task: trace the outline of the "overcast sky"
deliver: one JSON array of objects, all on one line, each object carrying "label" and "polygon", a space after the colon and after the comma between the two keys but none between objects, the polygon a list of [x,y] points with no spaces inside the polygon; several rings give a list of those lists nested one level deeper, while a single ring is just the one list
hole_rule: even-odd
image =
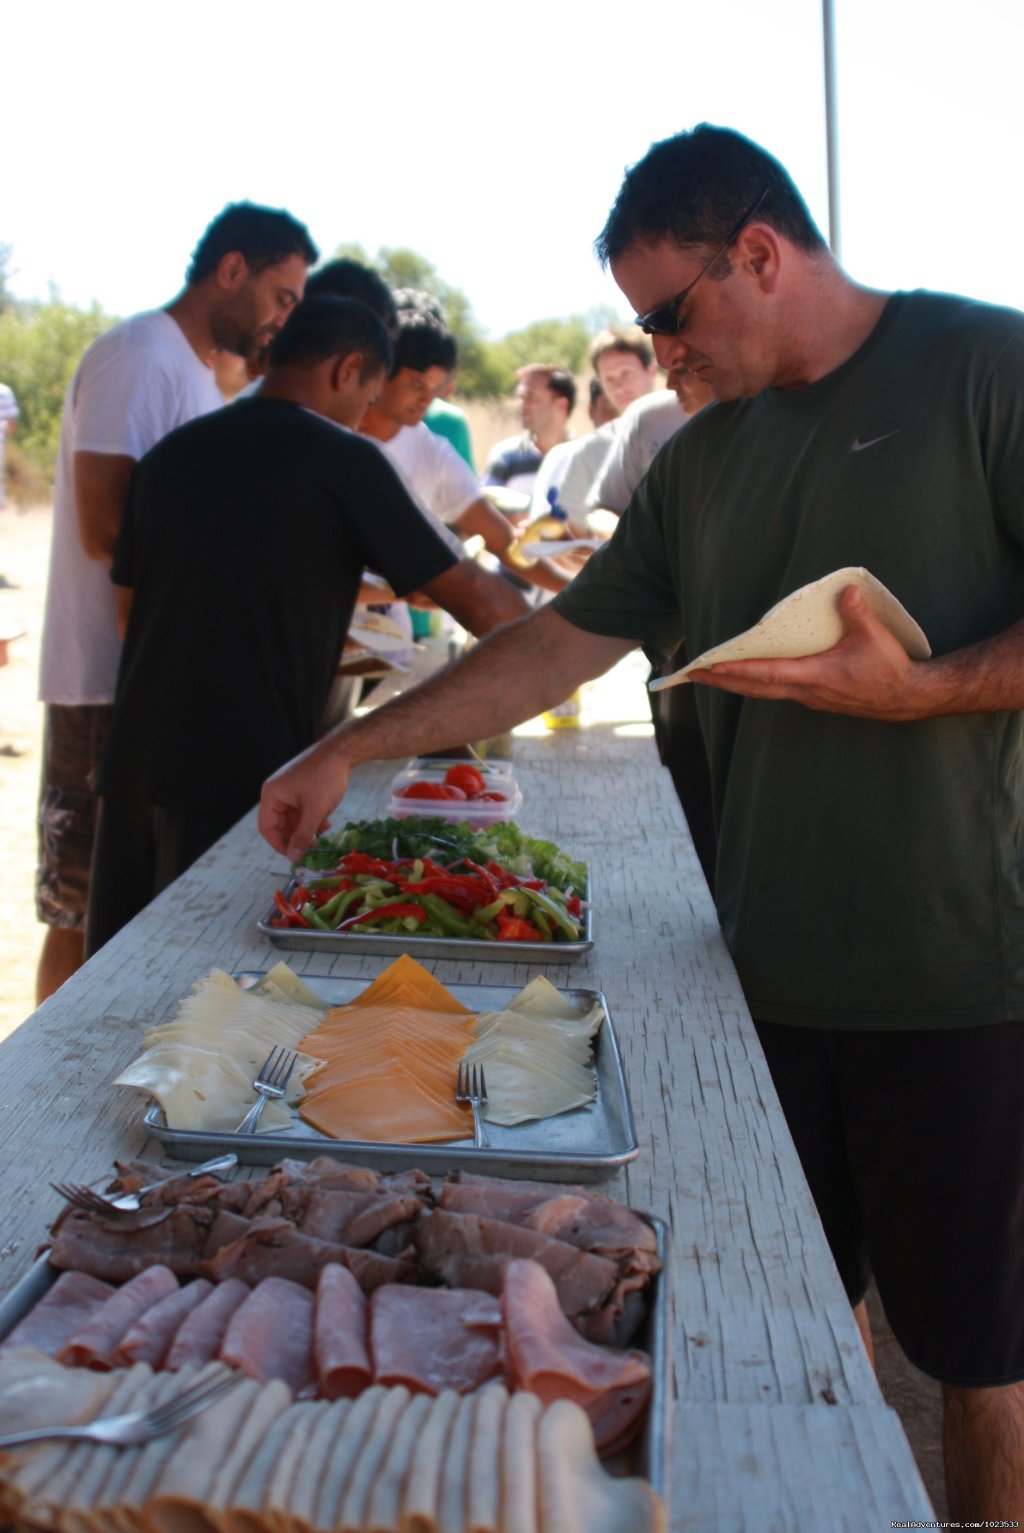
[{"label": "overcast sky", "polygon": [[[218,5],[208,0],[91,0],[91,4],[7,0],[0,23],[5,144],[0,181],[0,242],[13,244],[13,292],[20,297],[44,297],[52,283],[67,300],[122,315],[166,302],[179,288],[191,248],[206,223],[226,202],[246,198],[288,208],[304,220],[326,254],[342,242],[413,247],[467,294],[484,329],[497,335],[540,318],[624,303],[590,251],[623,173],[654,140],[704,120],[734,126],[759,140],[787,165],[826,230],[827,199],[820,0],[731,0],[725,4],[631,0],[613,27],[589,0],[419,6],[403,0],[358,8],[348,3]],[[929,0],[837,0],[843,259],[851,274],[879,288],[929,286],[1024,307],[1020,160],[1024,0],[980,0],[954,11]]]}]

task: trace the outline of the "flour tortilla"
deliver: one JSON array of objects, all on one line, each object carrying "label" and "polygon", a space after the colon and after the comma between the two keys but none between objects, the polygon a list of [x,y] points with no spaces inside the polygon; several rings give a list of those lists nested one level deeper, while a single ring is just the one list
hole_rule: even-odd
[{"label": "flour tortilla", "polygon": [[930,658],[931,648],[922,629],[887,588],[863,567],[845,567],[802,587],[771,608],[752,628],[717,646],[711,648],[674,673],[649,683],[652,692],[688,681],[692,671],[727,661],[801,657],[819,653],[837,644],[847,630],[838,606],[841,592],[852,584],[860,589],[873,615],[895,636],[914,660]]},{"label": "flour tortilla", "polygon": [[390,618],[384,614],[360,610],[354,618],[347,635],[367,651],[377,654],[385,654],[408,650],[411,642],[409,635]]}]

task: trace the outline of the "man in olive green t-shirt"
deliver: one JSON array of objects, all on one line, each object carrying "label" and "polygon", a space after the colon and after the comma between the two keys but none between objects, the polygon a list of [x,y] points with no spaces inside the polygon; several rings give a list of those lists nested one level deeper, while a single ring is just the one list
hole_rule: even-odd
[{"label": "man in olive green t-shirt", "polygon": [[434,749],[449,737],[486,738],[540,712],[641,644],[668,654],[682,638],[693,655],[749,627],[785,594],[840,567],[865,565],[901,599],[929,635],[934,658],[914,662],[851,586],[839,600],[846,636],[817,657],[722,664],[695,674],[720,834],[715,889],[719,915],[837,1263],[869,1345],[863,1297],[873,1269],[890,1322],[908,1357],[943,1382],[947,1484],[952,1517],[1024,1517],[1024,815],[1024,315],[927,293],[887,295],[857,286],[838,268],[783,167],[741,135],[704,126],[655,146],[627,175],[598,245],[666,368],[683,363],[715,393],[713,403],[660,453],[610,542],[554,602],[480,643],[459,666],[364,719],[343,725],[264,786],[259,825],[276,849],[298,858],[362,761]]}]

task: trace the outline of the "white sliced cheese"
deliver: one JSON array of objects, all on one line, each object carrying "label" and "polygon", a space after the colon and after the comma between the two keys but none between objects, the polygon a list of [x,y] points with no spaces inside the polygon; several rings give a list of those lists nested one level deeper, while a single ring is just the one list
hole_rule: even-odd
[{"label": "white sliced cheese", "polygon": [[279,1000],[283,997],[294,1004],[311,1007],[323,1012],[329,1009],[329,1003],[324,1000],[283,961],[279,961],[252,990],[253,994],[262,994],[271,999]]},{"label": "white sliced cheese", "polygon": [[[128,1086],[147,1093],[158,1101],[170,1128],[233,1131],[256,1098],[250,1077],[237,1065],[220,1054],[183,1045],[170,1044],[147,1051],[116,1078],[113,1084]],[[259,1132],[288,1129],[292,1122],[290,1111],[280,1102],[268,1100],[259,1124]]]},{"label": "white sliced cheese", "polygon": [[569,1400],[559,1400],[548,1406],[539,1422],[536,1439],[538,1459],[540,1523],[543,1528],[557,1529],[559,1533],[636,1533],[660,1533],[668,1526],[665,1505],[647,1482],[637,1478],[614,1478],[605,1471],[596,1455],[590,1423],[582,1408]]}]

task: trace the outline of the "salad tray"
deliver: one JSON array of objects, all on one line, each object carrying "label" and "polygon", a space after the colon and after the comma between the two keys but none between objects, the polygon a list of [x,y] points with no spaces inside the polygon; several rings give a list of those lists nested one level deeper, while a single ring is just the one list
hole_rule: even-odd
[{"label": "salad tray", "polygon": [[[596,1036],[593,1066],[598,1077],[595,1101],[569,1112],[508,1127],[486,1123],[490,1148],[475,1148],[471,1139],[433,1144],[406,1144],[332,1139],[296,1117],[293,1129],[244,1136],[226,1131],[173,1129],[167,1126],[162,1109],[154,1102],[143,1117],[146,1131],[182,1160],[199,1161],[232,1149],[248,1164],[273,1164],[285,1157],[297,1158],[331,1154],[350,1163],[381,1169],[420,1169],[433,1176],[454,1167],[488,1174],[587,1183],[607,1179],[639,1154],[630,1099],[613,1024],[603,993],[585,989],[565,989],[561,993],[583,1011],[600,1002],[606,1018]],[[453,996],[473,1011],[500,1010],[520,991],[515,986],[449,985]],[[337,1006],[354,999],[366,988],[366,980],[304,976],[305,982],[325,1001]],[[235,979],[262,978],[261,974],[235,974]]]},{"label": "salad tray", "polygon": [[[395,956],[405,953],[418,959],[467,957],[490,962],[528,962],[532,964],[569,964],[578,960],[593,947],[592,912],[590,905],[590,882],[588,877],[584,902],[582,932],[578,941],[505,941],[451,936],[406,934],[381,934],[357,930],[332,932],[275,926],[269,923],[276,912],[273,904],[258,923],[258,929],[267,939],[279,947],[300,950]],[[283,891],[286,898],[292,898],[298,883],[293,879]]]}]

